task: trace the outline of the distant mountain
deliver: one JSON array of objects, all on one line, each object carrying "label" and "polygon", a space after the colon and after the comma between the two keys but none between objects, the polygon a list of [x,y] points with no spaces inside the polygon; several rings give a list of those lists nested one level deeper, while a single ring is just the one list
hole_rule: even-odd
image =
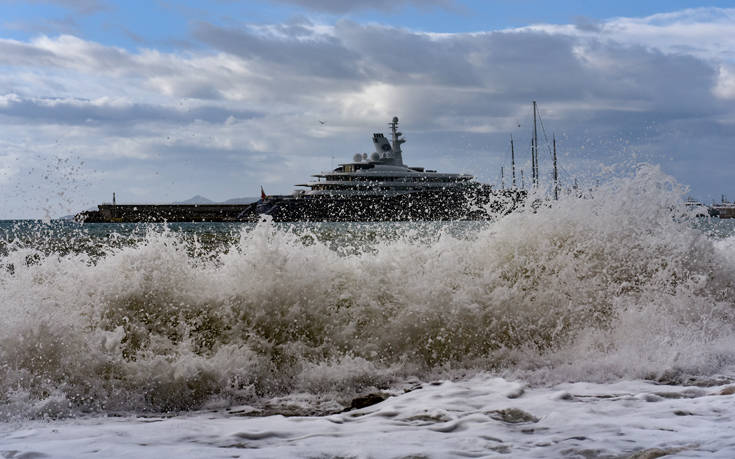
[{"label": "distant mountain", "polygon": [[257,201],[261,198],[257,197],[242,197],[238,198],[234,198],[221,202],[224,204],[249,204]]},{"label": "distant mountain", "polygon": [[200,195],[197,195],[187,200],[175,202],[172,204],[249,204],[257,201],[261,198],[257,197],[241,197],[229,199],[225,201],[221,201],[217,202]]},{"label": "distant mountain", "polygon": [[178,202],[174,202],[173,204],[214,204],[215,202],[205,197],[200,195],[197,195],[187,200]]}]

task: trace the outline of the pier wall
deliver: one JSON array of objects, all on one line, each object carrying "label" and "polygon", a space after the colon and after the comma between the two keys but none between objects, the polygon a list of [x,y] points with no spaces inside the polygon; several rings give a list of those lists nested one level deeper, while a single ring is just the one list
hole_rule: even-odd
[{"label": "pier wall", "polygon": [[254,209],[254,204],[126,204],[122,205],[100,204],[97,211],[81,212],[76,219],[89,223],[102,222],[223,222],[248,221]]},{"label": "pier wall", "polygon": [[713,208],[718,216],[722,219],[726,219],[735,218],[735,206],[714,206]]}]

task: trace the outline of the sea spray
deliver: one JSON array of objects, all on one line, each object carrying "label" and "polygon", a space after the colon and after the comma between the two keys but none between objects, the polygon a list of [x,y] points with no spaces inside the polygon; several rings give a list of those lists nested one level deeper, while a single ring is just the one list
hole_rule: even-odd
[{"label": "sea spray", "polygon": [[658,378],[713,374],[733,361],[735,262],[731,245],[713,240],[695,226],[682,201],[683,189],[656,167],[642,166],[633,175],[555,202],[532,196],[525,208],[487,224],[394,224],[379,226],[290,226],[264,221],[221,239],[216,248],[204,248],[200,239],[169,230],[149,230],[130,239],[114,237],[90,254],[88,250],[38,250],[31,244],[8,244],[0,262],[0,311],[4,318],[0,336],[0,411],[6,417],[68,416],[86,412],[166,412],[245,404],[263,408],[285,399],[299,400],[297,413],[340,410],[361,392],[393,387],[402,381],[461,376],[491,370],[539,384],[568,380],[607,381],[619,378]]}]

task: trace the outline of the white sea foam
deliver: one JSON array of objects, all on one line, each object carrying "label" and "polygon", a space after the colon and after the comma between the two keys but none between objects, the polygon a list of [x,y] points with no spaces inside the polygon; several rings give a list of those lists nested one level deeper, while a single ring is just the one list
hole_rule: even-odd
[{"label": "white sea foam", "polygon": [[606,383],[640,378],[679,383],[709,379],[735,363],[734,308],[735,250],[727,241],[717,242],[693,227],[682,200],[683,189],[655,167],[643,166],[633,176],[613,181],[579,198],[566,196],[558,202],[535,201],[519,212],[461,234],[442,226],[433,234],[410,225],[395,227],[407,234],[339,246],[304,231],[264,222],[244,231],[226,251],[205,255],[174,232],[150,232],[133,246],[110,245],[95,259],[82,253],[48,254],[22,244],[11,245],[0,261],[0,312],[5,319],[0,332],[0,412],[5,419],[76,416],[82,413],[154,413],[243,406],[260,413],[319,414],[339,411],[360,394],[381,391],[392,393],[417,381],[462,378],[489,372],[541,388],[571,381]]},{"label": "white sea foam", "polygon": [[735,452],[732,430],[734,426],[735,395],[725,395],[735,390],[735,385],[700,388],[656,385],[649,382],[629,381],[601,384],[577,382],[548,387],[529,388],[520,383],[487,375],[478,375],[473,378],[429,384],[367,408],[320,417],[242,417],[232,413],[200,412],[169,418],[85,418],[47,423],[36,421],[11,429],[0,429],[0,448],[6,457],[45,457],[74,458],[87,456],[152,458],[249,457],[255,458],[294,457],[406,458],[491,457],[628,457],[636,458],[673,457],[705,457],[732,458]]}]

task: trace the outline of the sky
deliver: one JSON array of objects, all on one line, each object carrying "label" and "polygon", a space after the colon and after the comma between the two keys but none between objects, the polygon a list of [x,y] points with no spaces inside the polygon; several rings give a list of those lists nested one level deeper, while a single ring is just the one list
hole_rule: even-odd
[{"label": "sky", "polygon": [[[372,151],[371,133],[385,131],[392,116],[399,116],[406,142],[403,156],[408,165],[475,174],[480,181],[500,184],[500,167],[510,170],[510,135],[515,139],[519,170],[530,171],[531,101],[538,100],[542,141],[556,136],[563,182],[591,182],[628,171],[640,162],[658,164],[705,203],[735,193],[735,1],[640,1],[593,2],[578,0],[210,0],[131,0],[0,0],[0,219],[58,217],[90,208],[116,195],[119,203],[173,202],[200,195],[216,201],[259,195],[261,185],[268,194],[287,194],[311,175],[350,160],[355,153]],[[541,178],[550,177],[549,150],[542,143]]]}]

